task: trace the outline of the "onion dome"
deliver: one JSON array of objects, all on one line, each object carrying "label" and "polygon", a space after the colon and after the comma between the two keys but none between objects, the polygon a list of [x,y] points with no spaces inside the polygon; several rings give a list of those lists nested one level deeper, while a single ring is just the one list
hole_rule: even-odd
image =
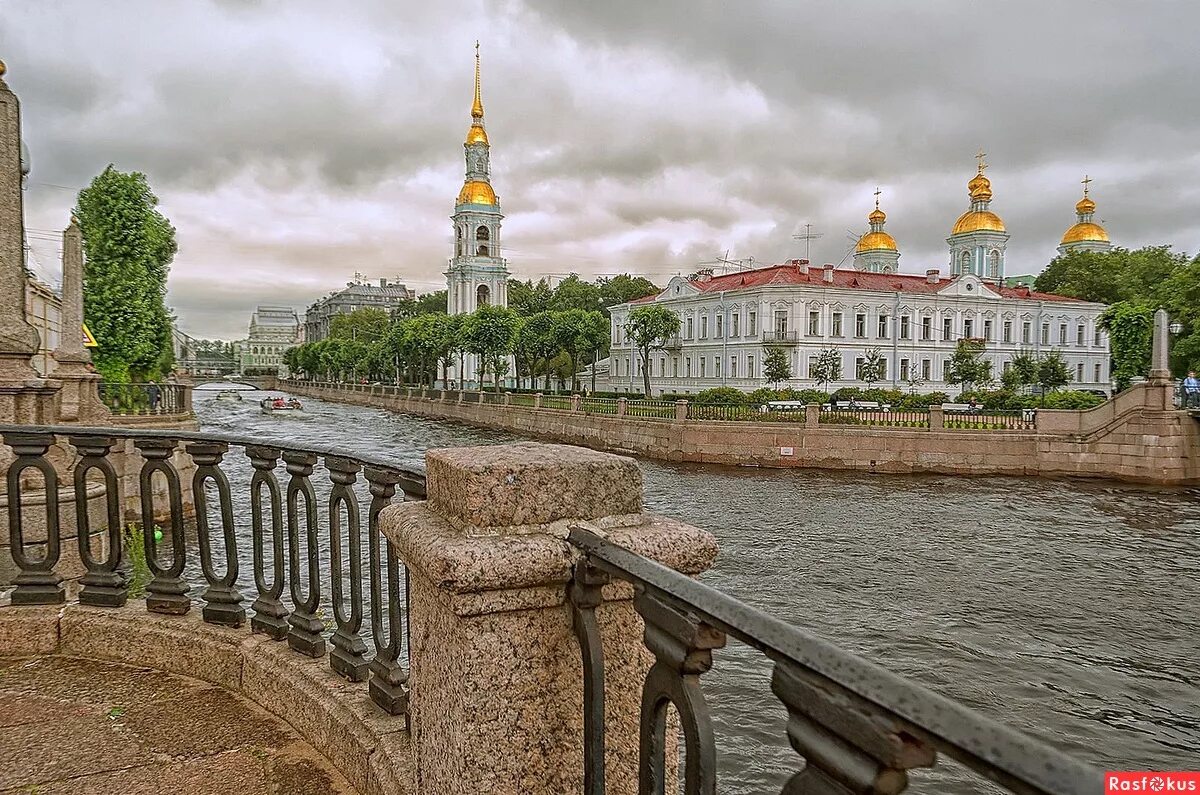
[{"label": "onion dome", "polygon": [[952,235],[983,231],[1005,233],[1006,229],[1001,218],[990,210],[988,206],[993,196],[991,183],[984,173],[987,166],[984,160],[984,154],[982,150],[978,156],[979,162],[977,174],[968,183],[968,190],[972,206],[958,218],[952,229]]},{"label": "onion dome", "polygon": [[498,202],[497,197],[492,187],[486,182],[478,180],[470,180],[465,183],[458,196],[456,204],[478,204],[495,206]]},{"label": "onion dome", "polygon": [[1084,195],[1075,207],[1077,215],[1077,222],[1064,233],[1060,244],[1067,245],[1077,243],[1110,243],[1106,229],[1093,221],[1096,204],[1088,195],[1090,178],[1086,176],[1083,181],[1084,187]]},{"label": "onion dome", "polygon": [[881,250],[897,251],[897,244],[893,237],[882,229],[886,220],[886,214],[879,208],[879,191],[876,190],[876,207],[869,215],[870,231],[861,236],[856,246],[856,253]]},{"label": "onion dome", "polygon": [[478,124],[472,124],[466,137],[465,143],[468,145],[479,143],[487,145],[489,142],[486,132],[482,125]]}]

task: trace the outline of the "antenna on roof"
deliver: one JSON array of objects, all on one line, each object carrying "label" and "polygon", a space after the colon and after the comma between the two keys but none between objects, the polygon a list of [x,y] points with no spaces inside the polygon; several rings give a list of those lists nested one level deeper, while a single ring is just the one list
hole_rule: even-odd
[{"label": "antenna on roof", "polygon": [[702,266],[711,267],[715,270],[719,270],[723,273],[736,272],[740,272],[753,269],[755,260],[752,256],[746,258],[733,260],[729,259],[729,250],[727,249],[724,256],[718,256],[712,261],[698,263]]},{"label": "antenna on roof", "polygon": [[854,251],[860,238],[860,235],[851,229],[846,229],[846,238],[849,242],[849,246],[841,259],[838,263],[839,268]]},{"label": "antenna on roof", "polygon": [[812,232],[812,223],[807,223],[804,225],[805,231],[803,234],[793,235],[793,239],[805,241],[805,259],[811,262],[810,253],[810,244],[812,240],[823,237],[823,233]]}]

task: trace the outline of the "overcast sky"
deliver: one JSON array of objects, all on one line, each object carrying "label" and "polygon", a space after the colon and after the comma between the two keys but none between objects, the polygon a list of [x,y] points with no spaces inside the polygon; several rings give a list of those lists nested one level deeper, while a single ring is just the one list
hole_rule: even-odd
[{"label": "overcast sky", "polygon": [[921,1],[492,0],[478,3],[363,0],[0,0],[0,57],[23,104],[24,137],[34,161],[25,205],[36,269],[56,278],[60,231],[78,190],[107,164],[147,173],[180,240],[168,297],[185,332],[204,337],[241,338],[256,303],[305,306],[353,276],[399,276],[422,293],[443,287],[454,199],[463,180],[463,137],[469,124],[474,40],[481,40],[484,98],[495,186],[506,214],[503,236],[510,270],[518,278],[636,272],[660,282],[724,254],[768,264],[804,254],[794,236],[808,223],[825,236],[812,242],[812,261],[838,263],[865,224],[877,184],[907,272],[947,266],[945,235],[967,205],[966,186],[981,145],[989,154],[994,203],[1010,232],[1008,274],[1041,271],[1070,224],[1085,172],[1113,242],[1130,247],[1163,242],[1193,253],[1200,245],[1200,63],[1195,49],[1200,3],[1096,0],[1085,3]]}]

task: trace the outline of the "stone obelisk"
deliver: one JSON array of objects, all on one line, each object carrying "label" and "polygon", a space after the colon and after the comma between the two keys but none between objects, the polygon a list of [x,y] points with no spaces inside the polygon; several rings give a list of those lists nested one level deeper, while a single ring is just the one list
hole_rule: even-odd
[{"label": "stone obelisk", "polygon": [[58,347],[51,353],[56,364],[51,374],[54,379],[62,382],[60,420],[87,425],[106,424],[110,413],[100,400],[98,386],[101,377],[89,367],[91,357],[83,342],[83,258],[82,233],[76,218],[72,216],[70,224],[63,232],[61,326]]},{"label": "stone obelisk", "polygon": [[31,361],[39,347],[39,335],[25,318],[26,276],[24,265],[24,238],[20,118],[18,99],[3,80],[7,68],[0,60],[0,422],[50,423],[56,420],[54,383],[40,379]]}]

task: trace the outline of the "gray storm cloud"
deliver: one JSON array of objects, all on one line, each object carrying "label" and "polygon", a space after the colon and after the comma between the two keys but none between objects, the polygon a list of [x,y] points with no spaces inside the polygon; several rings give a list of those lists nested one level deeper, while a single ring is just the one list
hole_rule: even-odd
[{"label": "gray storm cloud", "polygon": [[1121,245],[1168,243],[1192,252],[1199,246],[1200,110],[1194,100],[1200,72],[1189,32],[1200,20],[1200,7],[1186,3],[907,3],[548,1],[418,3],[368,0],[339,4],[302,0],[60,0],[0,0],[0,55],[23,102],[25,138],[35,158],[26,207],[36,265],[52,272],[58,254],[52,233],[64,225],[75,193],[108,163],[146,172],[180,234],[169,299],[186,331],[202,336],[240,337],[257,302],[307,304],[359,273],[403,276],[420,291],[438,289],[449,250],[448,216],[462,177],[462,138],[467,128],[474,38],[482,39],[484,94],[496,187],[505,206],[509,267],[518,277],[643,271],[660,280],[723,253],[771,262],[803,252],[791,236],[809,221],[826,235],[814,242],[813,259],[838,262],[848,247],[847,231],[862,232],[877,184],[907,271],[945,265],[944,235],[966,204],[965,186],[979,145],[988,150],[997,209],[1013,235],[1008,254],[1013,272],[1038,272],[1052,256],[1087,172],[1109,233]]}]

